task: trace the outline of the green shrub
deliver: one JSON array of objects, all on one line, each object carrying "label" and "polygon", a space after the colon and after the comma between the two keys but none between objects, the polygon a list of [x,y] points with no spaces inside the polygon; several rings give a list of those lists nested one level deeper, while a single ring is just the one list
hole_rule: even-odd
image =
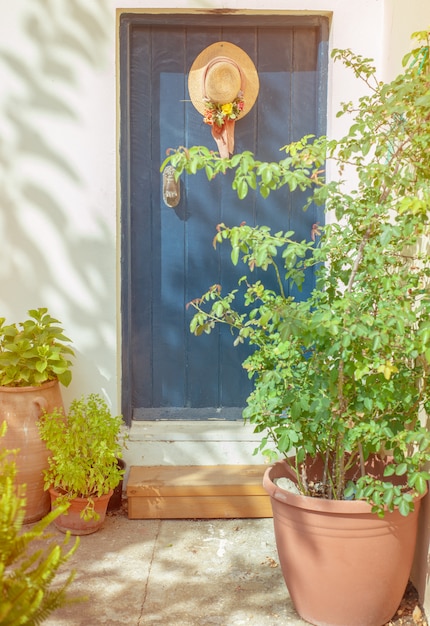
[{"label": "green shrub", "polygon": [[[218,224],[213,245],[230,245],[232,264],[243,264],[245,275],[240,279],[238,288],[226,294],[218,284],[189,303],[196,310],[190,328],[197,335],[211,332],[221,323],[231,327],[235,343],[248,343],[252,352],[243,365],[255,383],[243,415],[261,436],[260,449],[272,459],[283,455],[294,467],[303,494],[316,495],[306,479],[306,459],[323,459],[324,470],[318,495],[332,499],[354,498],[369,501],[378,515],[397,507],[404,516],[413,509],[413,496],[426,493],[430,455],[430,434],[426,425],[430,409],[430,266],[429,262],[430,234],[430,31],[414,34],[421,44],[404,58],[404,71],[388,84],[379,81],[371,62],[348,50],[332,52],[366,85],[367,93],[356,103],[345,103],[339,115],[350,115],[351,123],[348,133],[338,140],[308,136],[283,148],[285,156],[277,162],[261,162],[249,151],[224,160],[203,146],[177,149],[165,160],[176,168],[176,177],[203,169],[209,179],[233,169],[233,187],[241,199],[257,188],[264,198],[284,186],[308,192],[304,210],[313,202],[325,205],[333,218],[324,226],[315,224],[306,241],[299,241],[292,231],[272,233],[267,226]],[[305,302],[288,294],[288,282],[300,289],[310,267],[316,271],[317,285]],[[374,454],[390,457],[382,482],[368,473],[365,462]],[[335,173],[331,182],[324,179],[327,160]],[[348,471],[358,466],[359,470],[350,482]],[[348,169],[349,185],[343,180]]]},{"label": "green shrub", "polygon": [[69,501],[75,497],[88,498],[89,502],[81,515],[84,519],[97,518],[94,508],[93,497],[105,495],[119,484],[124,472],[119,466],[116,459],[122,457],[122,443],[125,438],[122,434],[122,415],[113,416],[106,402],[97,394],[90,394],[87,398],[75,399],[71,404],[67,415],[56,409],[52,412],[43,414],[39,421],[40,434],[51,453],[49,460],[49,467],[45,472],[45,489],[53,487],[63,494],[62,501]]},{"label": "green shrub", "polygon": [[69,386],[71,379],[71,364],[70,357],[75,354],[70,346],[70,339],[66,337],[58,321],[50,316],[46,307],[28,311],[29,318],[25,321],[7,325],[5,318],[0,318],[0,386],[11,386],[15,387],[30,386],[37,386],[49,381],[58,379],[64,386]]}]

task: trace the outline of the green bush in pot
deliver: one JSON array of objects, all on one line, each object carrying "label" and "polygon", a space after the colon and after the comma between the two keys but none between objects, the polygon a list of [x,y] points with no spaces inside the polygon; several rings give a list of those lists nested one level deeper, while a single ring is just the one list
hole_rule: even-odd
[{"label": "green bush in pot", "polygon": [[27,386],[37,386],[52,380],[57,380],[66,387],[71,383],[71,364],[70,357],[75,356],[70,344],[70,339],[66,337],[59,321],[50,315],[47,308],[40,308],[28,311],[29,318],[19,323],[7,324],[5,318],[0,318],[0,386],[20,387]]},{"label": "green bush in pot", "polygon": [[[264,197],[283,186],[308,191],[308,202],[325,203],[326,213],[335,218],[324,226],[315,224],[307,241],[296,241],[293,231],[273,233],[265,226],[218,226],[213,245],[229,243],[233,264],[243,263],[246,271],[237,289],[225,294],[217,284],[189,304],[196,310],[190,326],[194,334],[211,333],[219,323],[231,326],[235,343],[247,342],[253,350],[243,365],[256,382],[243,415],[262,436],[260,449],[272,459],[282,454],[293,466],[302,494],[337,500],[348,499],[367,500],[379,516],[397,507],[404,516],[414,508],[414,496],[425,493],[429,476],[425,466],[430,458],[430,435],[425,425],[430,405],[428,382],[430,362],[430,293],[429,289],[430,191],[430,89],[429,32],[416,33],[417,40],[426,42],[404,58],[404,72],[389,84],[379,82],[370,61],[348,51],[334,50],[334,57],[343,61],[370,90],[356,105],[346,103],[339,114],[352,116],[350,130],[341,140],[307,137],[284,147],[285,156],[279,162],[261,162],[248,151],[223,160],[205,147],[180,148],[169,155],[162,167],[169,163],[176,168],[176,177],[203,169],[209,179],[232,168],[234,174],[233,187],[243,199],[251,189],[258,189]],[[305,301],[285,295],[288,281],[300,288],[309,267],[316,270],[317,286]],[[310,457],[321,459],[325,470],[317,487],[308,483],[304,461]],[[366,461],[374,454],[389,459],[383,479],[373,477],[366,471]],[[324,180],[325,162],[340,174],[333,181]],[[265,274],[274,274],[278,289],[265,287]],[[353,184],[343,182],[346,169]],[[351,480],[350,470],[357,465],[359,469]]]},{"label": "green bush in pot", "polygon": [[40,436],[45,442],[51,454],[49,458],[49,467],[45,471],[45,489],[53,488],[61,494],[57,502],[69,502],[76,498],[86,498],[87,502],[80,515],[85,520],[98,519],[98,514],[93,507],[95,499],[107,494],[117,486],[125,472],[118,464],[117,459],[121,458],[124,439],[122,432],[123,421],[121,415],[113,416],[105,400],[99,394],[90,394],[89,396],[73,400],[66,415],[61,409],[43,414],[39,421]]}]

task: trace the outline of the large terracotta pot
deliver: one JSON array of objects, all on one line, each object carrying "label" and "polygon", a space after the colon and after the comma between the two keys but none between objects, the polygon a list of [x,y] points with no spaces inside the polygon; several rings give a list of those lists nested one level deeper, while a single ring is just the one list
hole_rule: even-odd
[{"label": "large terracotta pot", "polygon": [[16,485],[26,485],[26,502],[24,523],[31,523],[39,520],[50,511],[50,502],[49,493],[44,490],[44,483],[43,470],[47,468],[49,454],[45,444],[40,438],[37,422],[43,411],[51,412],[55,408],[63,408],[63,403],[59,381],[50,381],[38,387],[0,387],[0,423],[7,421],[7,431],[5,437],[0,441],[0,445],[6,449],[18,449],[18,453],[14,458],[17,468]]},{"label": "large terracotta pot", "polygon": [[397,610],[406,588],[414,555],[420,499],[416,500],[414,512],[404,518],[398,511],[387,513],[383,519],[372,513],[370,505],[360,501],[333,501],[297,495],[279,488],[273,481],[280,477],[295,478],[286,461],[279,461],[265,471],[263,486],[271,498],[276,542],[283,575],[291,598],[298,613],[304,620],[319,626],[381,626],[390,620]]},{"label": "large terracotta pot", "polygon": [[[72,535],[87,535],[98,531],[102,526],[105,519],[108,503],[114,490],[110,490],[108,494],[98,497],[94,497],[94,508],[99,517],[98,519],[94,519],[84,520],[80,515],[83,510],[86,506],[88,502],[87,498],[75,498],[70,501],[70,505],[67,511],[54,520],[54,524],[60,531],[65,533],[69,530]],[[61,494],[52,487],[49,491],[51,501],[52,509],[55,509],[55,501]]]}]

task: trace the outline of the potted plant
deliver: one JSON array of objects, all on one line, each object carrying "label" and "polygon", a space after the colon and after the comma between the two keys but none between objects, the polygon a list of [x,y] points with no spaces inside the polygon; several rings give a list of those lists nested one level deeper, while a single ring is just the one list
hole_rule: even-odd
[{"label": "potted plant", "polygon": [[89,534],[98,530],[103,524],[109,499],[115,487],[119,484],[124,472],[118,462],[122,455],[122,415],[113,417],[105,400],[99,394],[91,394],[87,397],[73,400],[66,416],[62,410],[56,409],[50,413],[45,412],[40,418],[39,425],[40,435],[50,452],[49,467],[44,471],[45,481],[45,489],[49,490],[53,508],[66,501],[70,505],[65,514],[58,517],[54,523],[63,532],[69,530],[73,534]]},{"label": "potted plant", "polygon": [[4,318],[0,318],[0,422],[5,420],[9,426],[3,442],[6,448],[19,450],[15,460],[17,469],[16,484],[26,484],[26,512],[24,523],[34,522],[46,515],[50,507],[49,496],[44,491],[42,470],[46,468],[48,455],[46,447],[39,437],[37,421],[43,410],[49,411],[63,406],[60,384],[68,386],[71,380],[71,357],[74,355],[69,338],[65,336],[63,329],[57,319],[53,318],[45,307],[28,311],[28,318],[23,321],[10,324]]},{"label": "potted plant", "polygon": [[[189,304],[196,310],[190,326],[194,334],[211,333],[218,324],[227,324],[233,331],[235,343],[247,342],[253,349],[243,365],[255,382],[243,415],[261,435],[260,449],[275,463],[265,473],[264,484],[272,500],[276,538],[283,573],[297,611],[308,622],[336,626],[379,626],[392,618],[405,590],[413,558],[420,501],[427,489],[430,434],[425,427],[429,410],[430,326],[430,297],[429,286],[430,197],[429,32],[413,35],[424,42],[404,58],[404,72],[389,84],[379,82],[370,61],[348,51],[333,51],[334,59],[341,59],[370,90],[357,104],[345,103],[340,114],[353,116],[349,132],[341,140],[307,137],[284,148],[286,156],[278,162],[260,162],[250,152],[223,159],[203,147],[180,148],[166,159],[175,167],[177,176],[204,168],[209,178],[233,168],[233,186],[242,199],[250,189],[259,189],[263,197],[285,185],[308,191],[308,202],[323,203],[332,218],[326,226],[314,225],[307,241],[297,241],[292,232],[272,233],[267,226],[218,226],[213,244],[230,243],[232,264],[244,263],[246,275],[239,281],[238,288],[225,295],[217,284]],[[305,301],[287,294],[288,282],[300,288],[309,269],[316,271],[316,287]],[[325,162],[338,169],[339,179],[324,180]],[[342,180],[348,167],[349,185]]]}]

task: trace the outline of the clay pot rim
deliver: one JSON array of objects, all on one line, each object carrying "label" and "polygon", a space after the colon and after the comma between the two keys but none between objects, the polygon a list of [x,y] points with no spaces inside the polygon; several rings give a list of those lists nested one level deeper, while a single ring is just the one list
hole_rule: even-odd
[{"label": "clay pot rim", "polygon": [[[279,460],[267,468],[263,477],[263,486],[270,497],[282,503],[302,509],[330,514],[350,516],[363,515],[370,515],[376,519],[379,517],[373,512],[370,504],[364,501],[358,500],[331,500],[298,494],[291,493],[279,487],[273,482],[272,477],[273,473],[278,473],[278,476],[274,476],[273,478],[280,477],[279,470],[282,469],[282,476],[293,479],[293,475],[292,471],[286,460]],[[387,511],[387,515],[401,515],[396,508],[392,513]],[[420,500],[427,494],[419,494],[414,499],[415,502]]]},{"label": "clay pot rim", "polygon": [[18,386],[0,385],[0,392],[10,393],[23,392],[32,392],[52,387],[59,383],[58,379],[52,379],[54,380],[49,380],[42,383],[38,385]]}]

